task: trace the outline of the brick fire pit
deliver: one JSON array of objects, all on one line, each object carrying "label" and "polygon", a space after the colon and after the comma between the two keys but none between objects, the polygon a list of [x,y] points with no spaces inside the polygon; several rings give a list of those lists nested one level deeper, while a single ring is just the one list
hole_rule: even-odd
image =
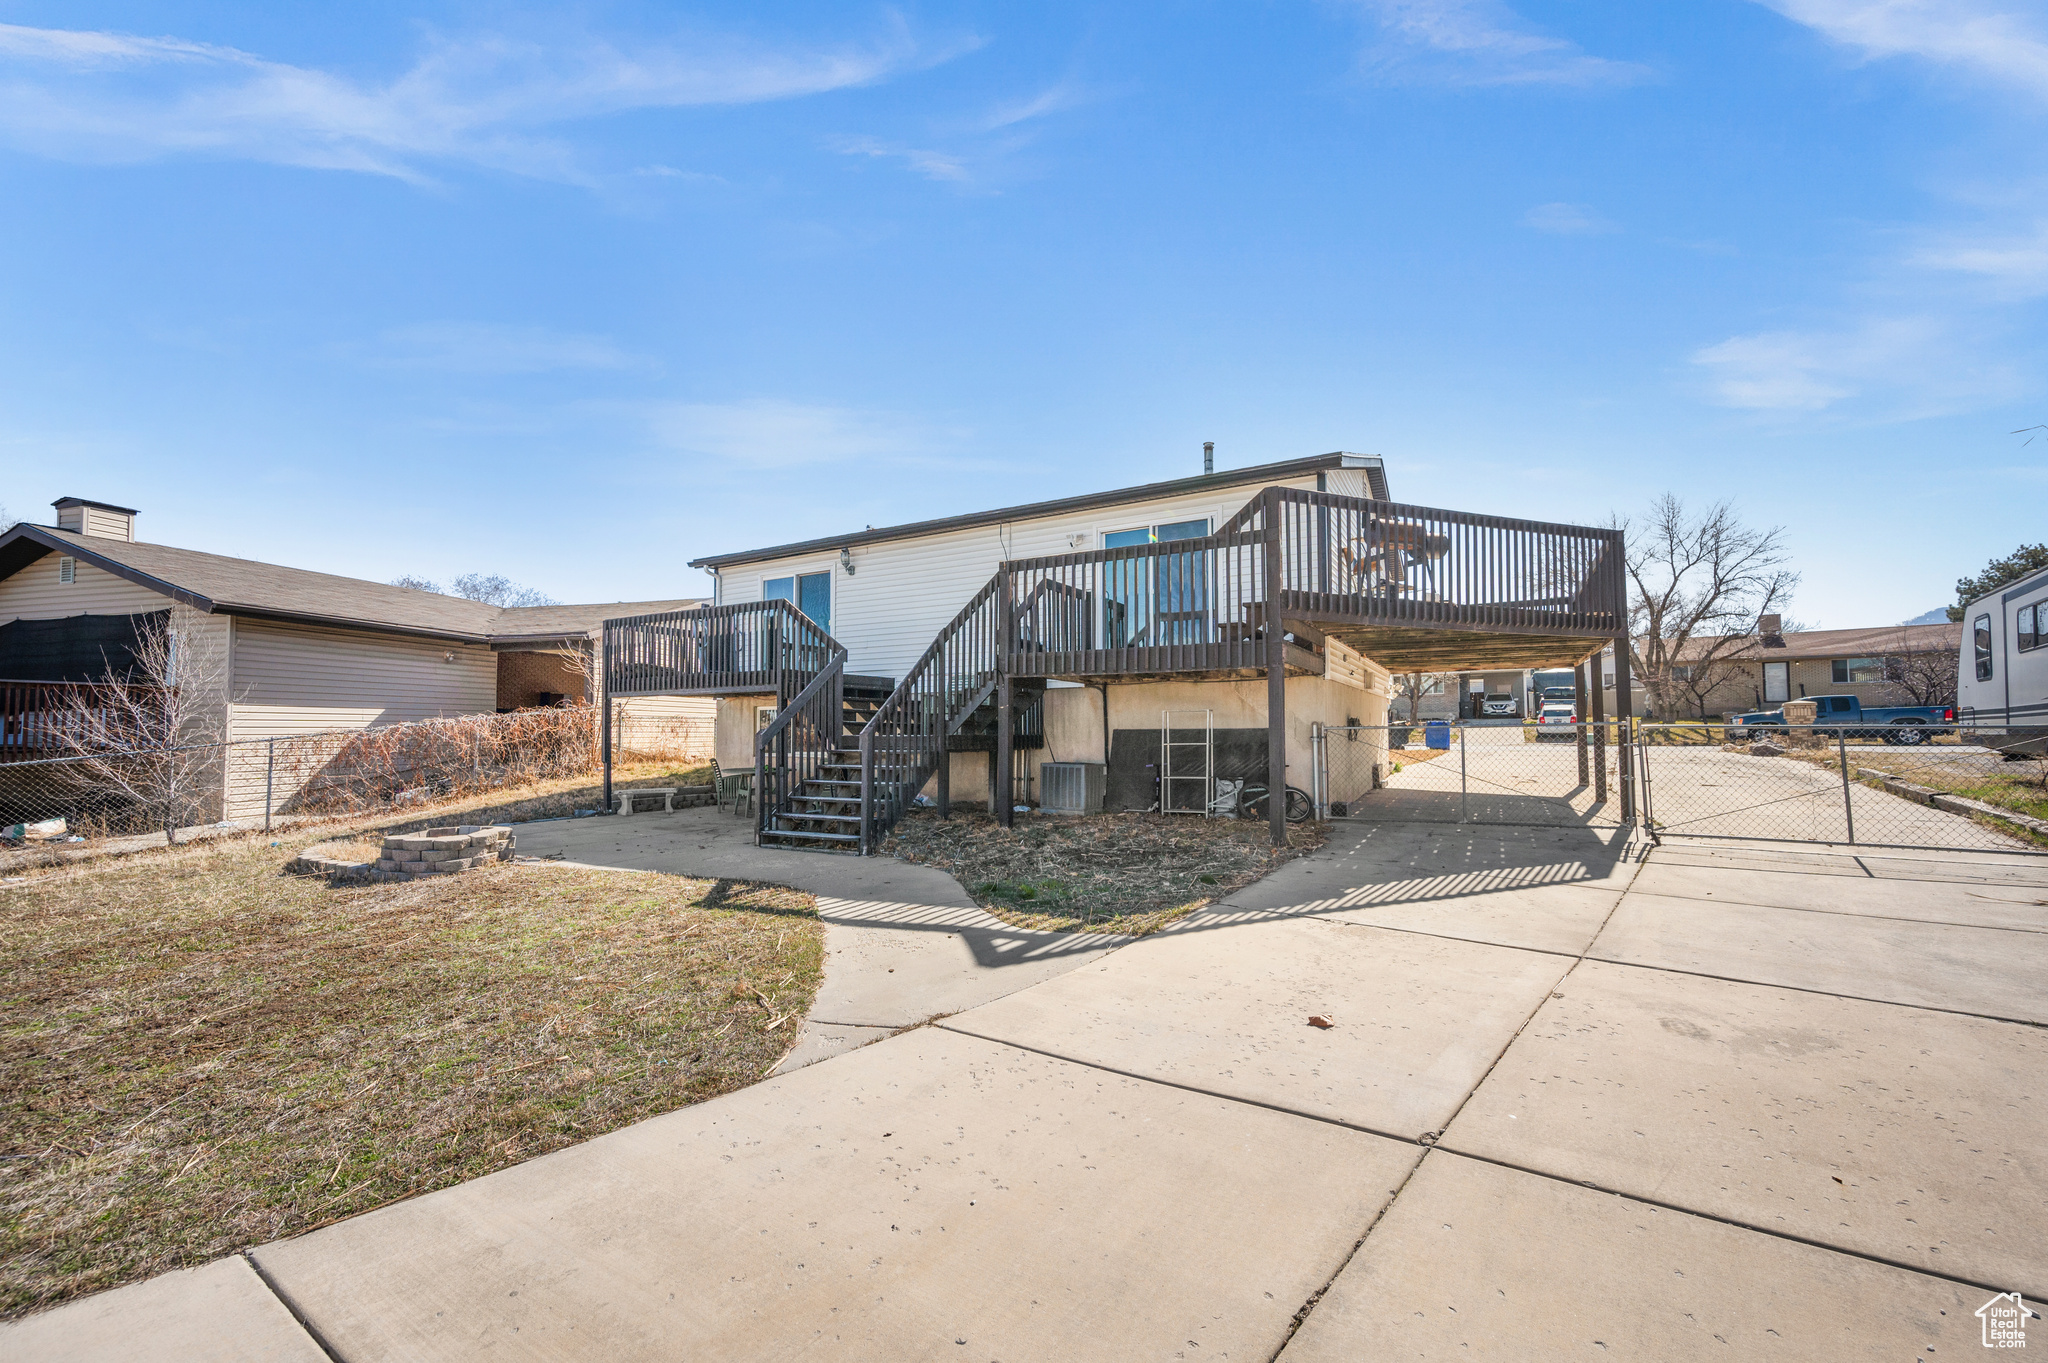
[{"label": "brick fire pit", "polygon": [[508,826],[465,826],[429,829],[423,833],[386,836],[383,841],[383,856],[370,868],[380,880],[410,880],[424,875],[451,874],[512,860],[516,841]]}]

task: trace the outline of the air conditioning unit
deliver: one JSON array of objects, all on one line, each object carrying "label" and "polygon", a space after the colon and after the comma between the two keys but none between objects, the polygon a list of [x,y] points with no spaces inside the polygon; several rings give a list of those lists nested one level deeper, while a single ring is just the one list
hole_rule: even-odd
[{"label": "air conditioning unit", "polygon": [[1075,762],[1043,762],[1040,768],[1040,808],[1043,813],[1072,815],[1101,813],[1103,806],[1106,783],[1106,766],[1101,763]]}]

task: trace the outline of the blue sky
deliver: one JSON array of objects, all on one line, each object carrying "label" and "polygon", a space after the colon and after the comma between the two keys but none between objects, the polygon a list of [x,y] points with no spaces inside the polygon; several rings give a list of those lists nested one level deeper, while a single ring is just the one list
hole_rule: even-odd
[{"label": "blue sky", "polygon": [[1709,0],[1670,4],[1459,0],[1081,5],[476,6],[0,3],[0,502],[31,520],[62,494],[139,506],[144,538],[369,577],[497,572],[570,601],[701,592],[691,556],[1194,473],[1206,438],[1225,468],[1342,448],[1384,454],[1397,498],[1500,514],[1602,522],[1668,490],[1784,525],[1804,580],[1792,614],[1829,628],[1892,623],[1949,600],[1954,578],[2041,534],[2047,446],[2009,433],[2048,419],[2048,8],[2039,0]]}]

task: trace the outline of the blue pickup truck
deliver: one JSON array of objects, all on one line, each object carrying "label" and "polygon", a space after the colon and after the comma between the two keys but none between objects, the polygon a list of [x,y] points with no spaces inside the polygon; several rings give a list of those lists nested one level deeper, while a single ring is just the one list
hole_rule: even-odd
[{"label": "blue pickup truck", "polygon": [[[1850,695],[1805,697],[1816,704],[1815,726],[1830,730],[1845,729],[1848,737],[1866,740],[1879,739],[1889,744],[1913,745],[1952,731],[1938,726],[1955,723],[1955,708],[1950,706],[1864,707],[1857,696]],[[1731,727],[1781,727],[1786,723],[1782,709],[1733,715]]]}]

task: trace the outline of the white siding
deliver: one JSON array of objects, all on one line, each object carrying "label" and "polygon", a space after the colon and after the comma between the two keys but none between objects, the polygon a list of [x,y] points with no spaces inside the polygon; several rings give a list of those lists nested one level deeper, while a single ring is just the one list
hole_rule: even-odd
[{"label": "white siding", "polygon": [[123,615],[164,610],[172,604],[171,599],[83,561],[76,563],[75,581],[67,585],[58,581],[59,554],[53,550],[0,582],[0,621],[19,619],[58,619],[82,614]]},{"label": "white siding", "polygon": [[[1105,533],[1207,517],[1212,531],[1246,504],[1267,481],[1233,488],[885,542],[853,549],[853,575],[839,568],[836,550],[730,566],[720,573],[720,605],[761,600],[763,580],[830,569],[833,581],[832,634],[849,649],[849,671],[901,679],[961,606],[993,576],[1001,561],[1102,548]],[[1279,484],[1313,490],[1316,476],[1311,474]]]},{"label": "white siding", "polygon": [[236,738],[259,738],[495,711],[497,657],[485,646],[242,619],[235,623],[233,658],[233,729]]}]

